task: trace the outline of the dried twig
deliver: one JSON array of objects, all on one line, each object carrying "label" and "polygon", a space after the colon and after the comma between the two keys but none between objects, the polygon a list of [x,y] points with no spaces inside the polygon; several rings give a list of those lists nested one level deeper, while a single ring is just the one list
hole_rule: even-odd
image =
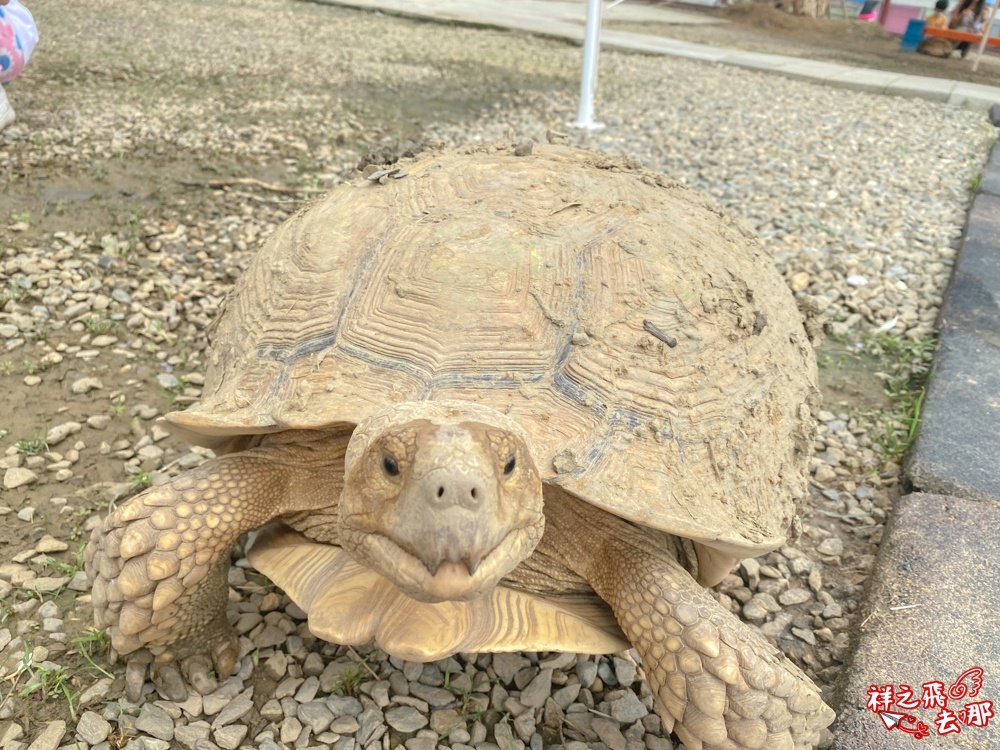
[{"label": "dried twig", "polygon": [[669,335],[649,320],[643,320],[643,326],[644,330],[672,348],[676,347],[678,343],[677,339]]}]

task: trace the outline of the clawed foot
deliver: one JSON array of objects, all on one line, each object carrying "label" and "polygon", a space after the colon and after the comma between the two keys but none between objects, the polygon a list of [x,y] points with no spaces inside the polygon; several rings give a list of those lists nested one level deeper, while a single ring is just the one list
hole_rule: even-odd
[{"label": "clawed foot", "polygon": [[204,476],[188,475],[174,480],[171,484],[149,489],[110,515],[94,532],[85,554],[86,571],[91,582],[96,626],[106,628],[114,654],[129,662],[128,698],[139,698],[147,665],[152,665],[158,684],[175,696],[184,690],[181,675],[202,695],[216,690],[217,682],[231,675],[239,658],[239,642],[227,618],[229,551],[243,528],[244,515],[237,501],[227,495],[227,473],[215,471]]},{"label": "clawed foot", "polygon": [[173,653],[187,653],[190,649],[184,648],[182,644],[173,643],[171,652],[165,652],[157,659],[148,649],[144,648],[122,657],[126,662],[126,697],[134,703],[140,700],[147,676],[152,681],[161,695],[172,701],[182,701],[188,699],[190,686],[200,695],[207,695],[216,691],[220,682],[233,673],[238,663],[239,651],[239,640],[227,623],[228,632],[209,645],[203,638],[199,646],[203,650],[191,652],[188,656],[176,657]]}]

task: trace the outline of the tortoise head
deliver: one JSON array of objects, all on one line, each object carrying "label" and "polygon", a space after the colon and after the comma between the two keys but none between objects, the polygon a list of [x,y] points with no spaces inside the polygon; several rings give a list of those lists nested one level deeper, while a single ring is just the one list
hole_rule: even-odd
[{"label": "tortoise head", "polygon": [[517,423],[492,408],[463,402],[438,401],[399,404],[369,416],[354,431],[346,456],[345,483],[340,505],[340,542],[358,562],[386,577],[406,594],[420,601],[470,600],[486,593],[535,549],[544,529],[542,484],[531,453],[529,438]]}]

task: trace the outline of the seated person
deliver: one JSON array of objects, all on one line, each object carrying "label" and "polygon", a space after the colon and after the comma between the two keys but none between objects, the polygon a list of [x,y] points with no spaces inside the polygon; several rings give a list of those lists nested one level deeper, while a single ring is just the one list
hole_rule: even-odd
[{"label": "seated person", "polygon": [[949,24],[947,15],[945,13],[948,6],[948,0],[937,0],[934,11],[926,20],[926,24],[928,28],[947,29]]}]

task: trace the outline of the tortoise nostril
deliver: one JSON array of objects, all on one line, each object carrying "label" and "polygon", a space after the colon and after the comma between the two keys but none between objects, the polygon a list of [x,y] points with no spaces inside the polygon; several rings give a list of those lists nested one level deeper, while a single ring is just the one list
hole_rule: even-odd
[{"label": "tortoise nostril", "polygon": [[439,486],[437,492],[437,497],[439,498],[443,496],[445,492],[445,488],[443,486]]},{"label": "tortoise nostril", "polygon": [[477,492],[476,488],[472,488],[470,492],[471,496],[473,499],[477,498]]}]

